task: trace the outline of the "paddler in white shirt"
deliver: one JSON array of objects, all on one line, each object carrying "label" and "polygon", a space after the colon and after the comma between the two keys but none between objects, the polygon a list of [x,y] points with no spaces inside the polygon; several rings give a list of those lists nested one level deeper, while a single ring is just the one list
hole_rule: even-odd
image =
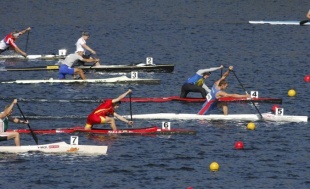
[{"label": "paddler in white shirt", "polygon": [[209,94],[210,90],[205,83],[205,80],[210,77],[211,73],[212,72],[223,68],[223,66],[218,67],[203,69],[198,70],[195,75],[191,77],[182,85],[180,98],[186,98],[188,93],[191,92],[197,92],[201,93],[202,98],[206,98],[207,92],[208,92]]},{"label": "paddler in white shirt", "polygon": [[212,92],[208,93],[206,102],[203,105],[201,109],[198,113],[200,115],[208,114],[211,110],[215,108],[215,107],[222,108],[223,112],[224,115],[228,115],[228,109],[227,102],[218,102],[218,98],[229,97],[243,98],[242,97],[250,98],[250,95],[248,94],[243,95],[237,94],[229,94],[224,91],[225,90],[226,90],[228,86],[228,82],[225,79],[233,69],[233,66],[229,66],[229,68],[223,75],[220,79],[216,81],[211,89],[211,91]]},{"label": "paddler in white shirt", "polygon": [[82,69],[78,68],[74,68],[72,67],[77,61],[90,62],[98,63],[99,61],[99,59],[86,59],[82,57],[84,51],[77,51],[76,53],[70,54],[67,56],[60,66],[59,71],[59,79],[65,79],[65,77],[67,74],[72,75],[78,74],[81,78],[81,79],[85,80],[86,78],[86,77]]},{"label": "paddler in white shirt", "polygon": [[[83,51],[83,55],[82,55],[84,59],[93,59],[93,57],[91,57],[91,54],[94,55],[96,55],[96,52],[86,44],[86,41],[89,39],[90,35],[88,32],[82,32],[82,36],[78,39],[75,45],[76,45],[76,52],[81,51]],[[79,65],[80,64],[84,65],[85,62],[81,61],[79,61]],[[90,55],[86,55],[86,51],[89,51],[91,53]],[[95,66],[101,65],[100,64],[98,61]]]},{"label": "paddler in white shirt", "polygon": [[8,127],[8,122],[11,121],[15,123],[20,123],[27,124],[29,123],[28,119],[27,121],[21,120],[17,118],[10,117],[11,113],[13,112],[13,108],[16,103],[17,103],[17,99],[14,99],[12,103],[8,106],[7,105],[4,111],[0,113],[0,141],[6,141],[13,138],[16,146],[20,146],[20,136],[18,132],[6,132],[6,131]]}]

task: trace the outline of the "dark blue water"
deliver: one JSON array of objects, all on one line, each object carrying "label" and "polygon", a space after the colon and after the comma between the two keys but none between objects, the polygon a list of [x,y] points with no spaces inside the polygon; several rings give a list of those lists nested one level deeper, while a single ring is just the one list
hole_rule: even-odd
[{"label": "dark blue water", "polygon": [[[282,106],[285,110],[285,114],[310,116],[309,104],[310,84],[303,81],[303,77],[309,73],[309,50],[308,39],[310,27],[289,26],[249,25],[248,20],[304,20],[309,4],[307,0],[293,1],[288,0],[260,1],[249,0],[187,1],[101,1],[97,0],[79,1],[30,1],[4,1],[6,11],[0,13],[0,34],[3,36],[16,29],[23,29],[29,26],[33,27],[30,34],[27,49],[27,54],[44,54],[57,53],[58,49],[66,48],[72,53],[75,49],[75,43],[83,30],[91,32],[91,39],[86,43],[96,50],[103,64],[126,64],[144,61],[147,56],[154,56],[154,63],[175,63],[175,70],[172,74],[162,73],[138,73],[141,78],[162,78],[162,85],[117,85],[89,84],[77,85],[55,84],[18,85],[14,84],[1,84],[1,100],[0,106],[4,108],[13,98],[30,99],[96,99],[108,97],[116,97],[129,88],[133,88],[133,97],[149,97],[179,95],[182,83],[198,69],[223,65],[233,65],[239,79],[248,91],[257,90],[261,97],[276,97],[283,98]],[[309,141],[309,123],[281,123],[257,122],[255,131],[246,130],[247,122],[172,121],[172,127],[195,129],[198,135],[185,135],[148,137],[142,136],[125,136],[90,138],[80,134],[80,144],[101,145],[109,145],[108,155],[95,157],[85,156],[33,154],[12,155],[0,154],[0,164],[2,171],[1,188],[173,188],[259,188],[310,188]],[[84,125],[87,114],[97,106],[97,102],[55,102],[30,101],[24,100],[19,103],[26,117],[46,116],[65,117],[73,114],[77,118],[49,119],[30,119],[30,126],[35,129],[68,127]],[[170,103],[133,103],[133,114],[166,112],[185,113],[195,113],[201,108],[201,104]],[[0,80],[33,79],[43,79],[57,76],[57,72],[1,72]],[[1,61],[1,67],[10,66],[39,66],[56,63],[54,61],[11,61]],[[70,142],[70,136],[65,134],[57,135],[38,135],[40,144],[62,141]],[[256,113],[255,107],[247,104],[230,104],[230,113]],[[234,75],[229,75],[229,93],[244,93]],[[135,127],[162,125],[160,120],[135,120]],[[90,78],[110,77],[118,74],[106,74],[93,72],[86,75]],[[30,135],[21,135],[21,142],[26,145],[35,143]],[[217,172],[209,172],[209,164],[214,161],[218,162],[221,169]],[[269,112],[273,104],[257,104],[261,112]],[[17,43],[21,49],[25,50],[27,36],[23,35]],[[234,150],[234,143],[239,140],[244,142],[245,150]],[[129,104],[123,103],[118,114],[129,114]],[[209,86],[219,77],[220,72],[212,74],[208,82]],[[287,91],[293,87],[298,94],[294,97],[287,97]],[[1,142],[2,145],[13,145],[13,141]],[[22,128],[25,126],[12,124],[10,128]],[[121,122],[117,122],[120,128],[127,127]],[[16,108],[13,115],[21,116]]]}]

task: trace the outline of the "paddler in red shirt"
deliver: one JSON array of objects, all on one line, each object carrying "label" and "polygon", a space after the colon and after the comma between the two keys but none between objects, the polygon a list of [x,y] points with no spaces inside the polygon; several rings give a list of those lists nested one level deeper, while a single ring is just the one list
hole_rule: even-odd
[{"label": "paddler in red shirt", "polygon": [[28,55],[18,47],[15,43],[16,39],[18,39],[19,36],[25,34],[26,32],[31,30],[31,28],[29,26],[28,28],[24,30],[19,32],[17,31],[15,31],[9,34],[3,39],[0,42],[0,54],[5,51],[8,50],[14,50],[18,53],[25,57]]},{"label": "paddler in red shirt", "polygon": [[130,121],[124,118],[115,112],[116,109],[119,108],[122,99],[127,95],[133,91],[130,88],[128,91],[118,97],[119,98],[105,100],[105,101],[96,108],[92,113],[88,115],[87,122],[85,126],[86,131],[87,130],[91,130],[94,124],[100,124],[109,123],[111,127],[113,130],[117,130],[114,117],[130,125],[133,125],[133,121]]}]

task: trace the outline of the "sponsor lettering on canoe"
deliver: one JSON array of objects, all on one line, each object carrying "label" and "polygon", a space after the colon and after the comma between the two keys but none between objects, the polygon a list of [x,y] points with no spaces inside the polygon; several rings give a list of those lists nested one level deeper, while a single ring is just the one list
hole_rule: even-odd
[{"label": "sponsor lettering on canoe", "polygon": [[49,149],[55,148],[59,148],[61,146],[57,145],[49,145],[49,147],[48,145]]},{"label": "sponsor lettering on canoe", "polygon": [[56,66],[53,65],[51,66],[47,66],[47,69],[59,69],[59,66],[55,65]]}]

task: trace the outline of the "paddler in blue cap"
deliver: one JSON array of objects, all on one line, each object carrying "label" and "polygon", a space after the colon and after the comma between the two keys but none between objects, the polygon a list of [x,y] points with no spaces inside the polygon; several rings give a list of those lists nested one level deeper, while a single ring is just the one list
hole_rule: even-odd
[{"label": "paddler in blue cap", "polygon": [[210,90],[205,84],[205,79],[209,78],[209,75],[210,77],[212,71],[215,71],[223,68],[223,66],[218,67],[203,69],[198,70],[195,75],[191,77],[182,85],[180,98],[186,98],[188,93],[191,92],[197,92],[201,93],[202,98],[206,98],[207,92],[208,92],[209,94]]}]

